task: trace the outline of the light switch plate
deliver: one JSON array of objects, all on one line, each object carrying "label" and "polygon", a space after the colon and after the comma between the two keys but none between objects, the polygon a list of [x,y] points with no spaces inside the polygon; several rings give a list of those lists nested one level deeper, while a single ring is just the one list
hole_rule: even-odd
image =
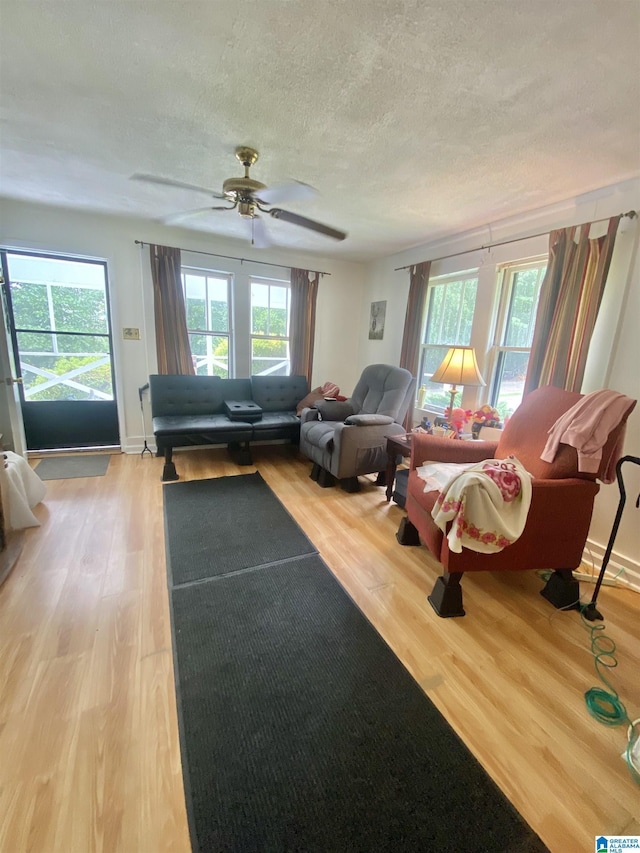
[{"label": "light switch plate", "polygon": [[122,330],[122,336],[124,340],[140,340],[140,332],[139,328],[133,327],[124,327]]}]

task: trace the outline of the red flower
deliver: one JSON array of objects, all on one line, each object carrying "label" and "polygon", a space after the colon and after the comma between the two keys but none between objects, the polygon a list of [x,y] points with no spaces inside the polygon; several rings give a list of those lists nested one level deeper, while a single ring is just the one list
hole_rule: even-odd
[{"label": "red flower", "polygon": [[479,529],[473,524],[468,524],[467,529],[467,533],[470,538],[478,540],[480,539],[481,533]]}]

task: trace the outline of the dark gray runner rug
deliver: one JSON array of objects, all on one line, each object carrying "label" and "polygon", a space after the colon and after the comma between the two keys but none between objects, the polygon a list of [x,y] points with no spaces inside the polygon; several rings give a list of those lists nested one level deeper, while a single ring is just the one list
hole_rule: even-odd
[{"label": "dark gray runner rug", "polygon": [[[193,849],[208,853],[285,853],[420,853],[445,849],[461,853],[538,853],[547,849],[517,813],[315,553],[239,571],[233,558],[226,575],[217,563],[215,577],[170,588],[183,771]],[[173,485],[165,486],[168,550],[176,557],[195,530],[204,543],[206,529],[212,549],[227,534],[216,513],[192,515],[188,528],[171,524],[170,517],[182,492]],[[215,494],[228,495],[224,479],[199,482],[211,510]],[[237,487],[264,492],[262,481],[252,475],[234,477]],[[235,522],[254,541],[254,518],[241,515]],[[280,503],[269,489],[270,501]]]},{"label": "dark gray runner rug", "polygon": [[167,551],[171,581],[175,585],[223,574],[317,551],[262,478],[258,472],[251,474],[169,484],[164,489],[165,519],[167,531]]},{"label": "dark gray runner rug", "polygon": [[49,457],[41,460],[34,469],[42,480],[49,480],[104,476],[106,472],[111,458],[110,454],[84,454],[71,456]]}]

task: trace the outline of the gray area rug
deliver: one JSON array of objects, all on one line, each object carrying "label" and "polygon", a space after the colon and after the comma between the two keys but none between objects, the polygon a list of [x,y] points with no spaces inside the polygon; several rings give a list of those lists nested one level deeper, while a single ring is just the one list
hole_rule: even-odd
[{"label": "gray area rug", "polygon": [[[183,584],[170,583],[174,657],[184,781],[193,850],[203,853],[417,853],[447,849],[461,853],[540,853],[547,849],[517,813],[315,552],[272,561],[240,571],[232,554],[224,572],[225,553],[218,545],[226,536],[230,517],[228,479],[235,479],[234,488],[264,494],[264,481],[250,475],[199,482],[202,499],[207,499],[208,511],[191,514],[189,529],[220,555],[214,575]],[[189,532],[169,521],[186,490],[165,485],[168,549],[175,560],[184,544],[189,549]],[[246,517],[244,504],[230,530],[238,529],[259,548],[253,517]],[[272,492],[270,503],[281,506]]]},{"label": "gray area rug", "polygon": [[316,553],[316,549],[258,473],[167,484],[164,488],[165,521],[167,532],[167,556],[172,583],[176,585],[252,567],[304,554]]},{"label": "gray area rug", "polygon": [[55,457],[49,457],[41,460],[34,469],[42,480],[50,480],[105,476],[111,458],[110,454],[88,454],[86,455],[75,455]]}]

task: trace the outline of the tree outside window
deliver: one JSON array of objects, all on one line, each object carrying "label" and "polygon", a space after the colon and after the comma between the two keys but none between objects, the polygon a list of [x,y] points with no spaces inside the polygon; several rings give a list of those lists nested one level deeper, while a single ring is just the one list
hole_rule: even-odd
[{"label": "tree outside window", "polygon": [[182,267],[182,275],[188,331],[191,350],[196,375],[215,375],[227,379],[230,374],[229,356],[230,350],[229,309],[229,295],[231,278],[229,274],[213,273]]},{"label": "tree outside window", "polygon": [[288,283],[255,278],[251,278],[251,375],[288,375],[290,370],[289,337],[290,305],[290,287]]},{"label": "tree outside window", "polygon": [[503,420],[514,412],[522,400],[532,341],[541,286],[546,271],[547,257],[528,262],[508,265],[502,268],[502,281],[500,306],[494,346],[494,369],[491,385],[490,402],[500,413]]},{"label": "tree outside window", "polygon": [[459,273],[454,276],[439,277],[431,280],[428,288],[424,321],[418,386],[424,386],[426,390],[423,407],[442,412],[449,405],[450,399],[447,386],[431,382],[431,377],[444,358],[449,348],[454,345],[466,346],[470,344],[471,334],[476,298],[478,278],[476,273]]}]

